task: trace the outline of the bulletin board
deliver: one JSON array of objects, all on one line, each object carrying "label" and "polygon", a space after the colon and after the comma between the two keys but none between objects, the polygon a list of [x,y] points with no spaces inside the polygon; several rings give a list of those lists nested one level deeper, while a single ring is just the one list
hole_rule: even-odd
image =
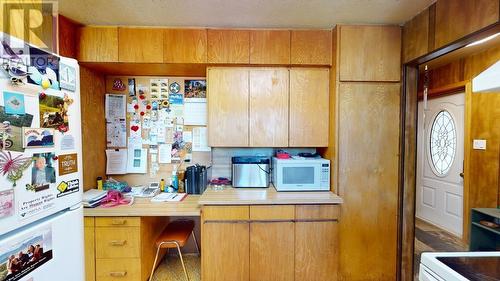
[{"label": "bulletin board", "polygon": [[[171,176],[172,170],[176,168],[180,171],[191,165],[198,164],[207,166],[211,164],[211,150],[206,143],[206,82],[205,77],[135,76],[107,76],[106,80],[107,108],[113,114],[113,108],[120,108],[114,105],[125,101],[126,113],[123,119],[106,115],[107,140],[107,153],[119,153],[123,155],[127,152],[127,161],[131,161],[130,157],[134,157],[131,147],[136,147],[135,151],[141,150],[145,155],[141,155],[147,166],[146,170],[136,169],[128,169],[125,174],[110,174],[106,175],[120,181],[125,181],[130,185],[146,185],[150,182],[157,182],[164,178],[168,182]],[[108,101],[111,97],[118,100]],[[136,161],[142,161],[137,157]],[[170,155],[165,154],[168,150]]]}]

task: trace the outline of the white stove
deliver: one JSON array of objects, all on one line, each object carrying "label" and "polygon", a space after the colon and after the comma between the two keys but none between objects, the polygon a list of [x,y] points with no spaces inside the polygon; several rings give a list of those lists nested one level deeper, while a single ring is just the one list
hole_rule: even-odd
[{"label": "white stove", "polygon": [[422,253],[419,274],[419,281],[500,281],[500,252],[438,252],[436,253]]}]

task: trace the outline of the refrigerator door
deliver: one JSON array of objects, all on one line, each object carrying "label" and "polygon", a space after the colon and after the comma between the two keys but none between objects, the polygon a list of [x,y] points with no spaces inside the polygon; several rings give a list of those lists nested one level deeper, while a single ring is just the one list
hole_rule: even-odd
[{"label": "refrigerator door", "polygon": [[83,209],[80,205],[77,209],[56,214],[30,227],[26,227],[19,230],[13,235],[0,237],[0,281],[57,281],[61,280],[84,281]]},{"label": "refrigerator door", "polygon": [[[0,77],[0,127],[7,120],[10,125],[10,147],[0,151],[0,172],[5,166],[7,160],[19,161],[24,158],[26,162],[32,161],[26,169],[22,170],[22,176],[14,182],[4,172],[0,173],[0,235],[7,234],[18,228],[25,226],[82,202],[82,176],[81,131],[79,81],[79,67],[76,60],[60,57],[59,64],[60,83],[63,75],[70,76],[72,83],[70,87],[64,86],[72,90],[62,89],[58,90],[50,88],[44,90],[41,86],[29,83],[15,85],[6,77]],[[42,144],[25,147],[27,142],[38,134],[43,141],[47,134],[53,134],[53,144]],[[13,108],[9,108],[9,100],[14,97],[21,101],[22,106],[21,113],[12,114]],[[27,51],[32,53],[44,51],[31,48]],[[54,118],[58,118],[59,123],[65,126],[58,126]],[[59,58],[47,53],[52,59]],[[58,116],[50,110],[56,110]]]}]

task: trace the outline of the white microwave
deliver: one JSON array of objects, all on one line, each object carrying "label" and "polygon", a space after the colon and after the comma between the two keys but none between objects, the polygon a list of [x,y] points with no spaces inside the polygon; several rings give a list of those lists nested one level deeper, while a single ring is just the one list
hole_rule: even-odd
[{"label": "white microwave", "polygon": [[330,191],[330,161],[322,158],[300,158],[280,159],[273,157],[272,165],[273,183],[277,191]]}]

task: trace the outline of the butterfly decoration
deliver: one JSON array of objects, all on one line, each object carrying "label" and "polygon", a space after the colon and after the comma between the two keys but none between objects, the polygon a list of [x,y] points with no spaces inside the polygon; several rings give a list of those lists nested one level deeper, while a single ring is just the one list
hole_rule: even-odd
[{"label": "butterfly decoration", "polygon": [[0,151],[0,172],[3,176],[7,175],[7,179],[13,183],[13,187],[17,186],[16,185],[16,181],[20,179],[23,175],[23,171],[27,169],[30,165],[32,161],[32,157],[22,157],[22,155],[19,155],[13,158],[10,151],[4,152],[6,151]]}]

